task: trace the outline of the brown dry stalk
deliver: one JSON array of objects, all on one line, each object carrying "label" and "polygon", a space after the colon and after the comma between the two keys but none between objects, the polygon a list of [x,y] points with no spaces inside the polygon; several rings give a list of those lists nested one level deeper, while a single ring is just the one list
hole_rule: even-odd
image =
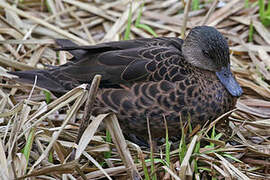
[{"label": "brown dry stalk", "polygon": [[120,155],[123,162],[127,169],[127,172],[129,176],[132,180],[137,180],[142,179],[133,161],[132,157],[125,141],[125,139],[120,126],[117,118],[116,115],[112,113],[113,114],[109,114],[104,120],[109,131],[111,135],[112,139],[116,146],[117,150]]},{"label": "brown dry stalk", "polygon": [[220,0],[215,0],[212,4],[210,8],[204,18],[201,24],[201,25],[205,25],[209,19],[216,7],[219,1]]},{"label": "brown dry stalk", "polygon": [[185,6],[184,12],[184,16],[183,23],[181,31],[181,38],[184,39],[185,37],[186,26],[187,24],[188,19],[188,15],[190,7],[192,0],[188,0],[188,1]]},{"label": "brown dry stalk", "polygon": [[101,78],[101,75],[95,75],[95,76],[91,84],[91,86],[88,92],[88,95],[84,110],[83,119],[82,117],[82,122],[81,122],[78,134],[76,142],[78,144],[83,133],[89,124],[90,123],[90,119],[92,112],[92,108],[97,94]]}]

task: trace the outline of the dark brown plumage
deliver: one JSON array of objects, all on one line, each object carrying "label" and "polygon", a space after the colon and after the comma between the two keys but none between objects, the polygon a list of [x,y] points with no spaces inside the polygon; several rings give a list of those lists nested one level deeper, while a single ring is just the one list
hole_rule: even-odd
[{"label": "dark brown plumage", "polygon": [[[19,80],[24,82],[33,83],[36,74],[38,78],[37,85],[58,93],[63,93],[82,83],[90,83],[95,74],[102,74],[101,88],[97,97],[93,112],[94,115],[112,111],[116,113],[119,119],[121,126],[126,134],[133,135],[147,140],[147,131],[146,118],[150,119],[151,132],[154,137],[159,137],[164,136],[164,117],[166,118],[169,130],[169,136],[175,136],[180,134],[179,116],[185,121],[190,114],[192,124],[202,124],[208,120],[212,120],[224,113],[230,110],[234,107],[237,97],[242,94],[242,90],[234,78],[230,70],[229,49],[226,41],[222,35],[214,28],[205,26],[200,26],[192,29],[185,41],[178,38],[161,38],[143,39],[124,41],[105,43],[94,46],[78,46],[67,40],[56,40],[62,47],[58,50],[66,50],[74,55],[73,59],[66,64],[58,67],[54,67],[48,70],[40,70],[16,72],[9,73],[19,76]],[[121,88],[122,83],[127,88]]]}]

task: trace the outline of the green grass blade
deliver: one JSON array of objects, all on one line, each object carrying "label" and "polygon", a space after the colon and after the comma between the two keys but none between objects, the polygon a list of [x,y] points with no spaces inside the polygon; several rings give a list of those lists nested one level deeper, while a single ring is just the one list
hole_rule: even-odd
[{"label": "green grass blade", "polygon": [[135,24],[136,28],[140,23],[141,17],[142,16],[142,12],[144,5],[144,1],[140,6],[140,7],[137,19],[136,19]]},{"label": "green grass blade", "polygon": [[48,161],[51,163],[53,163],[53,151],[50,151],[49,154]]},{"label": "green grass blade", "polygon": [[[200,142],[199,140],[196,144],[194,151],[194,154],[199,154],[200,152]],[[198,164],[197,160],[195,158],[194,161],[194,171],[196,174],[199,173]],[[194,158],[193,156],[192,158]]]},{"label": "green grass blade", "polygon": [[264,5],[264,0],[259,0],[259,16],[261,21],[265,20],[264,19],[264,10],[265,12]]},{"label": "green grass blade", "polygon": [[[112,139],[110,133],[108,129],[106,129],[106,142],[107,142],[111,143],[112,141]],[[110,151],[104,153],[105,159],[112,157],[111,156],[111,148]]]},{"label": "green grass blade", "polygon": [[[215,133],[216,135],[215,130],[215,126],[213,126],[211,135],[211,139],[215,139]],[[210,146],[213,147],[216,145],[214,143],[210,143]]]},{"label": "green grass blade", "polygon": [[204,167],[198,167],[199,170],[208,171],[208,172],[212,172],[212,169]]},{"label": "green grass blade", "polygon": [[180,120],[181,134],[181,139],[179,145],[179,160],[181,164],[183,160],[187,150],[187,148],[185,140],[185,135],[183,123],[181,118],[180,116]]},{"label": "green grass blade", "polygon": [[166,142],[166,161],[170,167],[170,151],[171,143],[170,142]]},{"label": "green grass blade", "polygon": [[200,2],[199,0],[193,0],[192,3],[192,10],[194,11],[195,10],[199,10],[199,6]]},{"label": "green grass blade", "polygon": [[268,3],[266,12],[265,12],[268,17],[269,17],[270,13],[270,1],[268,0]]},{"label": "green grass blade", "polygon": [[267,27],[270,26],[270,13],[268,14],[265,13],[264,20],[262,21],[263,25]]},{"label": "green grass blade", "polygon": [[129,12],[127,25],[124,36],[124,40],[129,40],[130,38],[130,36],[129,38],[131,30],[132,16],[132,4],[130,4]]},{"label": "green grass blade", "polygon": [[152,180],[157,180],[157,176],[155,172],[155,169],[154,162],[155,164],[154,160],[154,156],[152,151],[150,152],[151,166],[151,170]]},{"label": "green grass blade", "polygon": [[149,177],[148,169],[146,165],[146,160],[144,159],[142,151],[138,151],[138,154],[139,158],[141,161],[143,169],[144,175],[145,180],[150,180],[150,175]]},{"label": "green grass blade", "polygon": [[249,6],[249,0],[245,0],[245,8],[248,8]]},{"label": "green grass blade", "polygon": [[168,164],[169,167],[170,165],[170,151],[171,143],[169,141],[168,130],[167,123],[165,117],[164,118],[165,125],[166,131],[166,135],[165,139],[166,149],[165,147],[166,155],[166,161]]},{"label": "green grass blade", "polygon": [[[154,158],[154,162],[157,163],[161,163],[163,165],[167,165],[165,161],[162,159],[158,158]],[[151,162],[151,159],[146,159],[145,162]]]},{"label": "green grass blade", "polygon": [[229,158],[239,163],[243,163],[243,162],[229,154],[225,153],[221,155],[228,158]]},{"label": "green grass blade", "polygon": [[[111,151],[112,153],[111,148],[109,151],[102,153],[104,154],[104,162],[103,160],[100,164],[103,168],[107,163],[105,160],[106,159],[107,159],[111,157]],[[105,142],[111,143],[112,141],[111,136],[108,129],[106,129],[106,133]]]},{"label": "green grass blade", "polygon": [[223,135],[224,134],[221,133],[217,134],[214,138],[215,140],[219,140]]},{"label": "green grass blade", "polygon": [[46,0],[45,3],[45,5],[50,13],[52,13],[53,12],[49,2]]},{"label": "green grass blade", "polygon": [[135,27],[143,29],[148,32],[155,37],[159,37],[158,36],[150,26],[143,24],[139,24]]},{"label": "green grass blade", "polygon": [[44,90],[43,92],[45,96],[46,102],[48,105],[51,101],[51,94],[47,91]]},{"label": "green grass blade", "polygon": [[36,128],[32,128],[27,138],[27,140],[24,148],[23,149],[23,153],[26,159],[27,165],[28,165],[30,154],[34,139],[35,131],[36,133]]},{"label": "green grass blade", "polygon": [[143,24],[140,23],[141,18],[142,14],[142,11],[144,6],[144,2],[143,2],[140,7],[140,9],[138,15],[138,16],[135,22],[135,26],[138,28],[140,28],[148,32],[154,36],[155,37],[157,37],[158,36],[150,26]]},{"label": "green grass blade", "polygon": [[259,5],[259,14],[260,20],[264,26],[269,26],[270,24],[270,2],[268,2],[267,8],[265,11],[265,4],[264,2],[266,1],[262,0],[260,0],[258,1]]},{"label": "green grass blade", "polygon": [[147,167],[145,163],[142,163],[144,174],[145,180],[150,180],[150,178]]}]

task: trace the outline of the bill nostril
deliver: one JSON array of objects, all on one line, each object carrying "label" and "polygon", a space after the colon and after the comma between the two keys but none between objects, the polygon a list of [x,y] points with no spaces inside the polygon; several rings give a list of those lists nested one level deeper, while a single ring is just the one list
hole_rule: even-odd
[{"label": "bill nostril", "polygon": [[225,74],[224,72],[224,77],[227,78],[228,78],[232,75],[231,74],[226,72]]}]

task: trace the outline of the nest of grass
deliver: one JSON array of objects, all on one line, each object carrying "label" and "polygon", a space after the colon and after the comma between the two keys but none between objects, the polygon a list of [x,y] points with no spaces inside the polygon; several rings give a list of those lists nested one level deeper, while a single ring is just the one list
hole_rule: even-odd
[{"label": "nest of grass", "polygon": [[[0,0],[0,75],[1,79],[0,90],[0,168],[0,179],[23,179],[29,177],[33,179],[99,179],[103,178],[114,179],[206,179],[210,177],[217,179],[270,179],[270,168],[270,90],[269,86],[270,78],[270,35],[267,18],[269,7],[261,1],[226,0],[209,2],[208,0],[200,1],[168,0],[156,0],[136,1],[120,0],[114,1],[86,0],[82,1],[76,0],[24,0],[20,1]],[[170,142],[165,137],[165,148],[154,153],[152,147],[148,150],[143,150],[136,144],[125,141],[115,115],[111,114],[105,114],[94,117],[88,126],[87,109],[83,109],[84,102],[91,103],[97,89],[99,76],[90,91],[86,91],[86,85],[81,85],[59,98],[39,88],[16,83],[6,71],[23,70],[45,68],[49,65],[60,65],[66,63],[71,56],[65,52],[54,52],[55,44],[53,38],[64,38],[69,39],[81,45],[89,45],[107,41],[113,41],[125,39],[146,38],[157,36],[184,36],[185,30],[200,24],[215,26],[228,40],[230,47],[232,69],[239,83],[244,88],[244,95],[239,98],[236,106],[229,118],[228,124],[222,127],[214,126],[221,118],[203,127],[201,131],[197,128],[183,129],[181,141],[177,143],[175,150],[170,149]],[[98,128],[102,122],[106,123],[108,131],[111,135],[98,132]],[[86,130],[79,131],[83,124]],[[189,137],[190,141],[185,141],[185,136]],[[190,10],[186,7],[193,6]],[[263,10],[262,6],[268,7]]]}]

